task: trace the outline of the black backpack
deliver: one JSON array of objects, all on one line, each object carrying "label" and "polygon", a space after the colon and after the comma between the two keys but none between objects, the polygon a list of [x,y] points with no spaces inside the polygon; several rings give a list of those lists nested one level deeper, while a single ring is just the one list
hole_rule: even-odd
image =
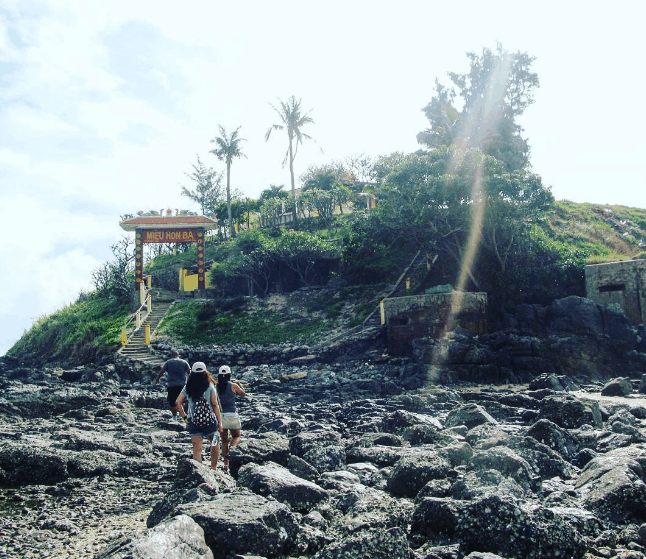
[{"label": "black backpack", "polygon": [[191,421],[197,426],[204,426],[216,423],[217,420],[210,404],[203,396],[195,402],[194,413]]}]

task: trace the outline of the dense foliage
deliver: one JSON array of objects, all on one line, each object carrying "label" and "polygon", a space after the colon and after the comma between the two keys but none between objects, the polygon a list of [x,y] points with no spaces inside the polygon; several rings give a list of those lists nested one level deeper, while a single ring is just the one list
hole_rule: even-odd
[{"label": "dense foliage", "polygon": [[271,291],[288,291],[323,280],[329,270],[329,262],[337,256],[336,246],[324,241],[320,236],[303,231],[289,231],[274,230],[275,236],[258,229],[251,229],[240,233],[234,241],[220,251],[219,259],[212,269],[211,273],[212,281],[220,285],[223,292],[239,292],[245,294],[266,294]]}]

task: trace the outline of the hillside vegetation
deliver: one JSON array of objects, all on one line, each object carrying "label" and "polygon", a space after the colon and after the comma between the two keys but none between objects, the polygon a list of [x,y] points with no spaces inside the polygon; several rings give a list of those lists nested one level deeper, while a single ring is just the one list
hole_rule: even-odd
[{"label": "hillside vegetation", "polygon": [[565,245],[569,245],[585,252],[587,256],[587,263],[592,264],[632,258],[646,251],[646,209],[642,209],[612,205],[600,205],[585,203],[579,204],[567,201],[557,201],[547,215],[541,226],[550,238]]},{"label": "hillside vegetation", "polygon": [[[340,288],[326,290],[299,290],[278,304],[276,297],[224,297],[202,302],[194,300],[183,302],[175,308],[158,332],[186,344],[220,344],[240,342],[256,344],[301,343],[314,343],[331,331],[351,327],[360,323],[384,295],[390,282],[402,273],[402,264],[411,255],[403,254],[398,263],[369,285],[345,285],[342,277],[337,277]],[[45,361],[90,360],[119,348],[121,330],[131,310],[131,306],[110,294],[82,293],[76,302],[46,317],[39,318],[8,353]],[[646,250],[646,210],[621,206],[586,204],[559,201],[533,226],[533,235],[547,245],[582,256],[583,263],[597,263],[633,258]],[[183,254],[158,256],[146,270],[161,281],[176,281],[178,266],[194,262],[194,249]],[[216,259],[225,255],[227,242],[208,247],[207,254]],[[340,235],[347,233],[340,229],[336,233]]]}]

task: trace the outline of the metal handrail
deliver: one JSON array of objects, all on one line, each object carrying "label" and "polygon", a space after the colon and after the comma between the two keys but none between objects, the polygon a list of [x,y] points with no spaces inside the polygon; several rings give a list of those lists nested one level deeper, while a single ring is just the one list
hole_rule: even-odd
[{"label": "metal handrail", "polygon": [[[122,330],[122,345],[125,346],[136,332],[140,329],[143,323],[152,309],[152,297],[150,293],[146,288],[144,282],[140,282],[140,307],[129,316]],[[134,327],[128,334],[128,329],[132,321],[134,321]]]}]

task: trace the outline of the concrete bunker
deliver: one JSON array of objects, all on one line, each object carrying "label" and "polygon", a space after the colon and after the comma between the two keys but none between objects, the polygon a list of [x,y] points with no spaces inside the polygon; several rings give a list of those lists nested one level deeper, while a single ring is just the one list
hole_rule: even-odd
[{"label": "concrete bunker", "polygon": [[412,340],[420,338],[440,338],[447,332],[461,327],[473,334],[484,334],[487,330],[487,294],[482,292],[469,292],[449,291],[449,292],[387,298],[381,302],[381,319],[387,333],[388,354],[395,356],[409,355],[412,350]]},{"label": "concrete bunker", "polygon": [[608,306],[617,305],[621,308],[628,319],[635,325],[646,323],[646,259],[635,259],[630,260],[585,266],[586,297],[599,304]]}]

